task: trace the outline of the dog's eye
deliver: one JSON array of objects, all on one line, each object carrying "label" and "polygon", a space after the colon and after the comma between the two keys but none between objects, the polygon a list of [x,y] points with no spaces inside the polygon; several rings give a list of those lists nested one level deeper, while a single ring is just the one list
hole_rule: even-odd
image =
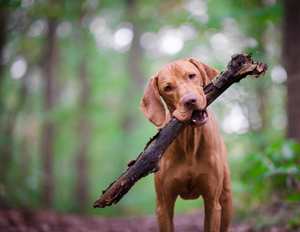
[{"label": "dog's eye", "polygon": [[197,76],[194,74],[190,74],[189,76],[189,80],[190,78],[191,80],[195,78],[193,77]]},{"label": "dog's eye", "polygon": [[172,89],[172,87],[170,86],[166,86],[165,89],[165,91],[171,91]]}]

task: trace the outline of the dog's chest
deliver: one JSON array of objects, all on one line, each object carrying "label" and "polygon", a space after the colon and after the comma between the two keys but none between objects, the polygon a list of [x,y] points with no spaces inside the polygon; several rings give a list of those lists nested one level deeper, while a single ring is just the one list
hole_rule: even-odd
[{"label": "dog's chest", "polygon": [[[172,181],[178,189],[178,194],[184,199],[194,199],[198,198],[203,190],[201,186],[205,186],[209,176],[213,176],[216,179],[220,178],[222,162],[220,151],[218,149],[218,140],[212,141],[216,138],[211,138],[210,136],[206,137],[209,133],[205,132],[207,128],[200,128],[200,130],[195,130],[191,128],[186,128],[188,129],[182,132],[170,146],[162,158],[159,165],[161,168],[160,173],[161,179],[165,176],[169,176],[169,181]],[[209,137],[210,141],[206,141]]]}]

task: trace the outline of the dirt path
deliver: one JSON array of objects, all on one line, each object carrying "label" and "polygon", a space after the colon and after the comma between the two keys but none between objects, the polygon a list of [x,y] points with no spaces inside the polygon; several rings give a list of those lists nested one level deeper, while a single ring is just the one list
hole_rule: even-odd
[{"label": "dirt path", "polygon": [[[10,210],[0,210],[0,231],[3,232],[86,232],[154,232],[158,232],[158,228],[155,215],[135,217],[122,217],[106,218],[94,216],[84,216],[60,214],[47,211],[37,212]],[[180,232],[203,232],[203,225],[204,215],[203,211],[195,211],[187,213],[175,215],[174,221],[175,227],[175,231]],[[230,229],[231,232],[254,232],[249,226],[241,225],[232,225]],[[283,232],[288,230],[281,228],[272,228],[268,230],[260,230],[260,231]]]}]

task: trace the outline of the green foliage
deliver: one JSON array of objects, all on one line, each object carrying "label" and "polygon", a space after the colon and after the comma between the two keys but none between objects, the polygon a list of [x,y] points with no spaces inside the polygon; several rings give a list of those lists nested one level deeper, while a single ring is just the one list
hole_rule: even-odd
[{"label": "green foliage", "polygon": [[284,141],[273,143],[266,147],[263,151],[247,155],[241,161],[239,173],[240,173],[240,179],[247,190],[245,192],[248,199],[247,202],[257,201],[262,202],[268,199],[273,194],[279,194],[287,197],[286,200],[291,201],[299,200],[299,195],[292,194],[295,192],[293,182],[299,182],[300,165],[298,163],[300,159],[300,145],[293,141]]},{"label": "green foliage", "polygon": [[286,140],[280,141],[271,143],[261,151],[249,154],[239,160],[234,164],[237,166],[234,170],[234,175],[238,175],[240,184],[242,191],[240,191],[233,185],[234,192],[237,211],[237,215],[241,218],[259,229],[264,226],[280,226],[289,224],[291,229],[299,226],[299,217],[300,213],[299,208],[300,199],[299,188],[299,180],[300,167],[299,163],[300,155],[300,145],[294,141]]},{"label": "green foliage", "polygon": [[9,8],[14,10],[15,9],[19,7],[20,7],[21,3],[20,1],[12,0],[1,0],[0,3],[0,9],[3,8]]},{"label": "green foliage", "polygon": [[289,221],[289,225],[291,229],[296,229],[300,227],[300,217],[296,217],[294,218]]}]

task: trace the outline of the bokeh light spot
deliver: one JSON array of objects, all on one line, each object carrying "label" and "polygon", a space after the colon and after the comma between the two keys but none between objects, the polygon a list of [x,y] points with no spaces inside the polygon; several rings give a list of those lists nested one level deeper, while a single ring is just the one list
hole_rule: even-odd
[{"label": "bokeh light spot", "polygon": [[34,4],[35,0],[22,0],[21,3],[21,7],[27,8],[28,7],[29,7]]},{"label": "bokeh light spot", "polygon": [[229,41],[227,36],[221,33],[216,33],[218,34],[213,35],[210,40],[211,46],[216,50],[223,50],[227,49],[229,45]]},{"label": "bokeh light spot", "polygon": [[118,52],[122,53],[128,51],[130,48],[131,43],[134,35],[132,29],[125,27],[118,29],[113,36],[112,45],[114,49]]},{"label": "bokeh light spot", "polygon": [[74,88],[70,86],[65,87],[61,92],[60,95],[60,99],[65,105],[69,105],[73,103],[74,103],[74,102],[76,98],[76,92]]},{"label": "bokeh light spot", "polygon": [[71,34],[72,30],[72,26],[71,22],[65,21],[61,23],[60,23],[58,27],[57,28],[56,33],[58,37],[65,37]]},{"label": "bokeh light spot", "polygon": [[284,67],[277,65],[279,66],[274,66],[271,72],[271,77],[273,82],[279,84],[280,84],[284,83],[287,79],[287,74],[285,69],[284,68]]},{"label": "bokeh light spot", "polygon": [[47,26],[46,20],[43,20],[39,19],[35,21],[30,25],[30,26],[27,33],[29,37],[35,37],[40,35],[46,32]]},{"label": "bokeh light spot", "polygon": [[147,32],[143,34],[140,39],[140,45],[145,49],[151,49],[155,48],[158,38],[158,37],[155,33]]},{"label": "bokeh light spot", "polygon": [[273,118],[271,122],[272,126],[275,130],[280,130],[285,128],[287,124],[287,120],[286,113],[284,109],[280,110],[282,111],[277,112],[275,116]]},{"label": "bokeh light spot", "polygon": [[131,29],[127,28],[121,28],[115,33],[114,38],[114,43],[118,46],[125,46],[132,42],[133,36],[133,31]]},{"label": "bokeh light spot", "polygon": [[222,126],[223,130],[226,134],[230,134],[234,133],[238,134],[242,134],[247,132],[249,128],[249,122],[247,118],[246,118],[242,109],[239,105],[235,105],[231,110],[231,111],[230,115],[226,116],[223,121]]},{"label": "bokeh light spot", "polygon": [[18,57],[17,57],[11,66],[9,72],[10,77],[15,80],[19,79],[23,77],[27,70],[27,63],[24,57],[22,56]]},{"label": "bokeh light spot", "polygon": [[177,37],[170,35],[172,36],[166,36],[161,39],[160,47],[163,52],[164,53],[166,54],[173,55],[177,53],[183,48],[184,44],[183,40],[181,38]]}]

